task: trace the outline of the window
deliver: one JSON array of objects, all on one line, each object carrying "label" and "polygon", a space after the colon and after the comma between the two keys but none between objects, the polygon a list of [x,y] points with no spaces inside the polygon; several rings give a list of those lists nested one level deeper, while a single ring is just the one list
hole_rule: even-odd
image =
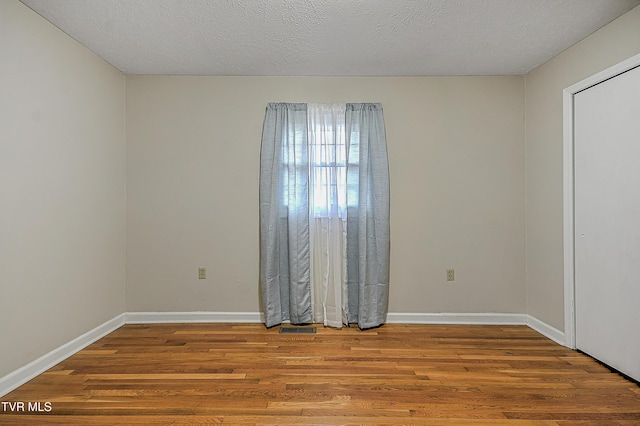
[{"label": "window", "polygon": [[[289,149],[284,152],[284,180],[289,181],[302,171],[294,169],[304,167],[309,180],[308,200],[302,203],[288,189],[294,185],[287,185],[283,191],[284,205],[290,208],[295,207],[308,201],[310,218],[331,217],[336,215],[341,218],[346,218],[347,202],[347,151],[345,117],[345,104],[309,104],[308,109],[307,122],[306,149],[300,149],[298,144],[288,144]],[[358,159],[358,147],[352,150],[349,162],[350,173],[357,173]],[[303,136],[298,130],[287,135],[291,139],[302,140]],[[349,199],[356,199],[351,197],[358,194],[350,194]]]},{"label": "window", "polygon": [[309,166],[310,192],[310,217],[331,217],[335,215],[342,218],[346,218],[347,194],[347,149],[345,139],[345,112],[344,105],[309,105],[308,118]]}]

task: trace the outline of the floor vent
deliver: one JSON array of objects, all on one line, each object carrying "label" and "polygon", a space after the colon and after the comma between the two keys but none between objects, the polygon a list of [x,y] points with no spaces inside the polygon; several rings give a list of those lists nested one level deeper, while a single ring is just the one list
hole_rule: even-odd
[{"label": "floor vent", "polygon": [[281,327],[279,331],[280,334],[312,334],[316,333],[316,328],[314,327]]}]

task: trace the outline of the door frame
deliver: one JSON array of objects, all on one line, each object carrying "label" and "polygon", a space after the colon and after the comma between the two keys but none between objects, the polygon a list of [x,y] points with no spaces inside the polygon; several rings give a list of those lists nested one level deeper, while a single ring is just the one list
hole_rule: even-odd
[{"label": "door frame", "polygon": [[640,53],[579,82],[568,87],[563,90],[563,231],[564,265],[564,316],[565,346],[576,349],[575,287],[575,227],[574,223],[575,213],[574,191],[575,185],[574,176],[574,95],[580,92],[623,73],[640,66]]}]

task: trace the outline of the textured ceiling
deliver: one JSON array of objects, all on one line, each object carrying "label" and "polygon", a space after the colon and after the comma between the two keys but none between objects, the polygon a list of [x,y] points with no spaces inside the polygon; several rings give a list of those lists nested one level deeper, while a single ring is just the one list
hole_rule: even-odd
[{"label": "textured ceiling", "polygon": [[255,75],[515,75],[524,74],[639,4],[638,0],[264,0],[21,0],[28,6],[126,74]]}]

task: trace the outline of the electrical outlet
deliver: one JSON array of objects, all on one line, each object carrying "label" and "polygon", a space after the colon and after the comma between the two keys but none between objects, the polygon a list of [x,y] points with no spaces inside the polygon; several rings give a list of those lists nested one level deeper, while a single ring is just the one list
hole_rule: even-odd
[{"label": "electrical outlet", "polygon": [[198,278],[201,279],[206,279],[206,268],[202,267],[201,266],[198,270]]},{"label": "electrical outlet", "polygon": [[454,269],[447,269],[446,273],[447,275],[447,281],[451,281],[450,282],[455,280]]}]

